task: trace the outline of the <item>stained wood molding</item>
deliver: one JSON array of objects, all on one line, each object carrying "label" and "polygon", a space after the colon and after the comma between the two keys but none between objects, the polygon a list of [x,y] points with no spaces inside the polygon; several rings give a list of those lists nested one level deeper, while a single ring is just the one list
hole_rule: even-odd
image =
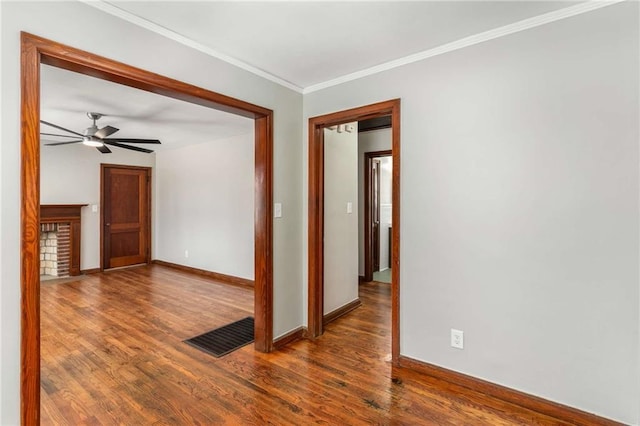
[{"label": "stained wood molding", "polygon": [[400,304],[400,239],[401,231],[400,224],[400,155],[401,151],[400,140],[400,99],[391,100],[310,118],[309,122],[308,223],[308,332],[310,339],[319,337],[323,333],[324,265],[324,160],[323,152],[324,144],[324,128],[336,125],[390,115],[392,127],[392,220],[393,226],[391,262],[392,274],[391,293],[392,315],[391,351],[393,364],[396,365],[400,352],[400,318],[399,314]]},{"label": "stained wood molding", "polygon": [[81,270],[80,273],[86,275],[94,274],[96,273],[100,273],[102,269],[98,268],[91,268],[89,269]]},{"label": "stained wood molding", "polygon": [[323,316],[323,325],[327,326],[326,325],[339,318],[345,315],[361,306],[363,304],[359,298],[353,301],[346,304],[328,313]]},{"label": "stained wood molding", "polygon": [[279,337],[274,340],[274,349],[278,350],[294,342],[305,338],[306,331],[306,327],[301,326],[289,332],[284,335]]},{"label": "stained wood molding", "polygon": [[253,119],[255,124],[255,227],[254,287],[255,349],[267,353],[273,349],[273,230],[272,210],[273,192],[273,111],[269,109],[128,65],[28,33],[21,32],[21,270],[21,366],[20,381],[21,425],[38,425],[40,421],[40,272],[39,268],[40,136],[40,65],[44,64],[110,81],[176,99]]},{"label": "stained wood molding", "polygon": [[191,273],[213,279],[225,284],[254,288],[254,281],[252,280],[211,271],[174,263],[156,259],[154,259],[151,263]]},{"label": "stained wood molding", "polygon": [[531,410],[575,425],[584,425],[619,426],[623,424],[584,411],[535,396],[500,385],[451,370],[404,356],[399,356],[399,367],[407,368],[432,377],[467,388],[472,390]]}]

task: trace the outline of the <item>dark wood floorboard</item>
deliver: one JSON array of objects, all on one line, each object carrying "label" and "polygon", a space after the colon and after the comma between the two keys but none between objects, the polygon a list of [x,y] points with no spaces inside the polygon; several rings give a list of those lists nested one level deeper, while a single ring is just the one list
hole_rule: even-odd
[{"label": "dark wood floorboard", "polygon": [[555,425],[564,423],[528,410],[408,370],[392,368],[390,362],[390,293],[388,283],[367,283],[360,286],[361,307],[328,325],[323,337],[315,341],[298,341],[273,354],[256,353],[251,344],[221,358],[215,358],[181,342],[185,339],[253,314],[253,294],[251,289],[221,284],[196,275],[154,265],[90,275],[72,279],[43,282],[41,287],[42,337],[42,423],[56,425],[137,425],[158,424],[177,425],[248,424],[301,425],[310,424],[341,425]]}]

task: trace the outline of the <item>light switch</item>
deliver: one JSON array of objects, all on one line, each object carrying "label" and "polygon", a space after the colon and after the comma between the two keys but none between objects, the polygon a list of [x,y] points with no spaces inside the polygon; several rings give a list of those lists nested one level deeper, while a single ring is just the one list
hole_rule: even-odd
[{"label": "light switch", "polygon": [[274,206],[274,217],[277,218],[281,218],[282,216],[282,204],[280,203],[275,203]]},{"label": "light switch", "polygon": [[98,211],[98,206],[97,204],[93,204],[92,206],[91,204],[91,210],[93,213],[97,213]]},{"label": "light switch", "polygon": [[347,202],[347,213],[350,214],[353,212],[353,207],[352,202]]}]

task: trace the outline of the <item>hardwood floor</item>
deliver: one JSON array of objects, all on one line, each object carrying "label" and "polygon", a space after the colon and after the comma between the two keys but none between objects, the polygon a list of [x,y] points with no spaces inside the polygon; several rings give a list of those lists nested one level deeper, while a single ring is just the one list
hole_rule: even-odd
[{"label": "hardwood floor", "polygon": [[41,283],[42,303],[42,423],[60,425],[97,424],[107,425],[186,424],[264,424],[287,425],[320,424],[468,425],[565,424],[554,419],[408,370],[392,368],[390,364],[390,293],[388,284],[368,283],[360,286],[361,307],[328,325],[323,336],[315,341],[298,341],[272,354],[257,353],[250,344],[222,358],[215,358],[185,344],[182,340],[252,314],[253,294],[251,289],[220,284],[206,278],[155,265]]}]

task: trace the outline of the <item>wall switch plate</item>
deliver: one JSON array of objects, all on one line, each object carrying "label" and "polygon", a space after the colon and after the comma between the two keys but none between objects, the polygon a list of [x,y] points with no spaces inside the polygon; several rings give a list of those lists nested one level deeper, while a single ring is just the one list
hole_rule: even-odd
[{"label": "wall switch plate", "polygon": [[189,256],[189,251],[187,250],[185,250],[184,255],[185,258],[188,258]]},{"label": "wall switch plate", "polygon": [[464,349],[464,335],[463,331],[454,329],[451,329],[451,346],[455,348],[462,349]]},{"label": "wall switch plate", "polygon": [[97,213],[98,211],[98,206],[97,204],[93,204],[92,206],[91,204],[91,210],[93,213]]},{"label": "wall switch plate", "polygon": [[275,203],[274,206],[274,217],[277,218],[281,218],[282,216],[282,204],[280,203]]},{"label": "wall switch plate", "polygon": [[349,214],[353,213],[353,203],[351,202],[347,202],[347,213]]}]

